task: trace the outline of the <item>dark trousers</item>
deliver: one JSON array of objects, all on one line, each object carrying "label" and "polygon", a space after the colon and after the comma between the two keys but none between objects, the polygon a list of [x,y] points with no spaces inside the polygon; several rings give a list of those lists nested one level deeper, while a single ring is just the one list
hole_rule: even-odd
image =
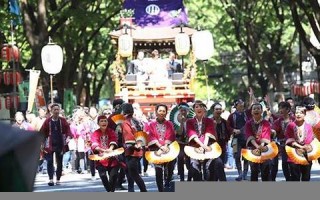
[{"label": "dark trousers", "polygon": [[238,147],[238,149],[236,153],[234,153],[234,156],[235,162],[239,176],[240,177],[246,178],[247,173],[249,168],[249,161],[247,159],[243,158],[243,170],[242,168],[241,151],[241,147]]},{"label": "dark trousers", "polygon": [[224,169],[224,163],[220,156],[219,158],[213,159],[211,165],[212,165],[211,169],[209,166],[209,177],[206,179],[209,181],[227,181],[226,176]]},{"label": "dark trousers", "polygon": [[[115,184],[117,180],[118,172],[119,167],[118,166],[112,167],[107,167],[100,165],[99,165],[96,167],[99,173],[100,178],[103,184],[106,191],[110,192],[114,192],[115,190]],[[107,174],[108,171],[108,176]],[[108,177],[109,175],[109,179]]]},{"label": "dark trousers", "polygon": [[[79,172],[84,172],[86,164],[85,161],[85,152],[80,152],[76,151],[75,167],[75,169]],[[79,161],[81,161],[82,159],[83,163]]]},{"label": "dark trousers", "polygon": [[264,181],[269,181],[270,167],[270,161],[268,160],[263,163],[259,164],[259,163],[248,162],[250,163],[251,173],[251,181],[258,181],[258,177],[260,172],[261,174],[261,180]]},{"label": "dark trousers", "polygon": [[[148,162],[146,158],[145,157],[145,153],[143,153],[143,157],[139,159],[141,160],[142,158],[143,172],[147,172],[149,163]],[[139,174],[143,173],[142,172],[142,168],[140,163],[139,165]]]},{"label": "dark trousers", "polygon": [[291,181],[310,181],[310,177],[312,164],[311,162],[309,165],[300,165],[292,163],[289,163],[289,168],[291,179]]},{"label": "dark trousers", "polygon": [[91,176],[95,176],[95,161],[91,160],[88,158],[90,154],[89,152],[86,152],[86,166],[88,169],[88,164],[90,169],[91,175]]},{"label": "dark trousers", "polygon": [[[208,181],[208,180],[212,181],[219,175],[217,175],[219,172],[216,173],[216,176],[215,175],[214,169],[215,167],[218,168],[222,165],[224,168],[222,160],[219,158],[216,159],[208,160],[201,161],[193,159],[191,159],[190,169],[189,170],[192,176],[193,181],[204,181],[202,180]],[[216,165],[214,160],[217,160]]]},{"label": "dark trousers", "polygon": [[159,192],[163,192],[164,190],[164,183],[163,183],[165,180],[165,187],[169,187],[171,182],[174,169],[174,165],[175,161],[173,159],[173,161],[159,165],[155,165],[156,182],[158,189]]},{"label": "dark trousers", "polygon": [[55,153],[55,157],[57,166],[56,173],[56,179],[59,180],[60,180],[62,172],[62,167],[63,153],[61,152],[53,152],[51,153],[45,154],[45,158],[47,161],[47,169],[50,181],[51,180],[53,179],[54,171],[54,163],[53,154]]},{"label": "dark trousers", "polygon": [[183,150],[185,145],[183,144],[179,144],[180,148],[180,150],[179,154],[177,158],[177,165],[178,173],[180,177],[180,181],[184,181],[184,177],[185,171],[184,173],[185,158],[186,156],[184,151]]},{"label": "dark trousers", "polygon": [[131,156],[126,156],[126,163],[129,177],[133,179],[136,183],[138,186],[141,192],[147,192],[145,184],[143,180],[139,174],[140,158]]},{"label": "dark trousers", "polygon": [[[282,164],[282,168],[284,176],[286,180],[286,181],[290,181],[290,178],[289,165],[287,161],[288,157],[286,152],[285,149],[285,145],[278,145],[279,151],[280,157],[281,155]],[[278,169],[279,157],[277,156],[272,160],[271,165],[270,180],[272,181],[276,181],[277,173],[278,173]]]}]

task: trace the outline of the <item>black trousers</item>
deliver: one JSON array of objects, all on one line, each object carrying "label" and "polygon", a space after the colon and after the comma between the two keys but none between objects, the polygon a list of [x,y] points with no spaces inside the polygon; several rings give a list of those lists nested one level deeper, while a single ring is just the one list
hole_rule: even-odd
[{"label": "black trousers", "polygon": [[[98,170],[100,178],[103,184],[106,191],[110,192],[114,192],[115,190],[115,184],[117,180],[118,172],[119,167],[118,166],[112,167],[106,167],[101,165],[97,165],[96,168]],[[107,173],[108,171],[108,175]],[[109,175],[109,179],[108,177]]]},{"label": "black trousers", "polygon": [[180,177],[180,181],[184,181],[184,177],[185,171],[184,173],[185,158],[186,156],[184,150],[183,150],[185,145],[183,144],[179,144],[180,148],[180,150],[179,154],[177,158],[177,165],[178,173]]},{"label": "black trousers", "polygon": [[155,165],[156,182],[157,184],[158,190],[159,192],[163,192],[164,190],[164,183],[163,183],[165,180],[165,186],[168,187],[169,187],[170,183],[172,179],[172,175],[173,175],[175,161],[174,160],[170,162],[169,162],[159,165]]},{"label": "black trousers", "polygon": [[51,180],[53,179],[54,171],[54,163],[53,154],[55,153],[56,162],[57,166],[56,173],[56,179],[59,180],[60,180],[62,173],[62,169],[63,153],[61,152],[54,152],[46,154],[45,153],[45,158],[47,161],[47,168],[49,179]]},{"label": "black trousers", "polygon": [[291,181],[310,181],[310,178],[312,163],[308,164],[310,165],[303,165],[295,164],[290,162],[289,165],[289,169],[290,173]]},{"label": "black trousers", "polygon": [[[212,160],[211,166],[209,168],[209,175],[207,179],[209,181],[227,181],[226,176],[224,169],[224,163],[220,156],[217,158]],[[214,168],[213,169],[213,170],[210,169]]]},{"label": "black trousers", "polygon": [[278,171],[279,156],[281,156],[282,164],[282,169],[284,176],[286,180],[286,181],[290,181],[291,176],[290,175],[289,169],[289,165],[287,161],[288,157],[286,152],[285,150],[285,146],[284,144],[282,145],[278,145],[280,155],[275,157],[272,161],[271,164],[270,180],[272,181],[276,181],[276,179]]},{"label": "black trousers", "polygon": [[91,176],[95,176],[95,161],[91,160],[88,158],[90,154],[89,152],[86,152],[86,163],[85,161],[87,169],[89,167],[90,168]]},{"label": "black trousers", "polygon": [[147,192],[145,184],[143,180],[139,174],[140,159],[139,157],[127,156],[126,157],[126,162],[128,173],[128,175],[135,181],[138,186],[141,192]]},{"label": "black trousers", "polygon": [[258,177],[260,172],[261,174],[261,180],[264,181],[269,181],[270,169],[270,161],[268,160],[263,163],[259,164],[259,163],[248,162],[250,163],[251,173],[251,181],[258,181]]}]

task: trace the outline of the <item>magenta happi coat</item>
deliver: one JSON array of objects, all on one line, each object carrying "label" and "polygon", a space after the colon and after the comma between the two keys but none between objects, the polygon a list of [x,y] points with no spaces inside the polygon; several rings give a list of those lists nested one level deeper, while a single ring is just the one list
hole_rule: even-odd
[{"label": "magenta happi coat", "polygon": [[253,146],[251,142],[249,141],[254,140],[255,140],[258,145],[261,145],[261,143],[270,143],[271,141],[271,127],[270,123],[266,120],[262,120],[257,123],[253,120],[255,119],[250,119],[252,120],[247,121],[245,125],[245,132],[247,140],[246,144],[248,145],[246,146]]},{"label": "magenta happi coat", "polygon": [[290,122],[294,121],[294,118],[290,117],[290,120],[287,122],[286,123],[283,117],[281,117],[274,121],[274,123],[272,125],[272,129],[274,129],[275,130],[277,135],[277,139],[283,141],[281,140],[285,140],[285,131],[287,126]]},{"label": "magenta happi coat", "polygon": [[155,121],[150,122],[146,129],[146,131],[148,134],[148,146],[151,147],[157,143],[157,140],[161,145],[170,144],[174,141],[175,141],[175,134],[174,127],[171,121],[166,120],[162,123],[160,123],[155,120]]},{"label": "magenta happi coat", "polygon": [[[117,148],[117,139],[116,134],[112,129],[108,128],[107,129],[105,133],[102,133],[101,129],[96,130],[92,135],[91,137],[91,141],[92,145],[91,146],[92,149],[96,154],[95,149],[95,148],[99,147],[104,149],[108,149],[111,145],[115,145],[115,148]],[[102,165],[106,167],[112,167],[118,165],[118,161],[114,158],[110,158],[108,159],[97,161],[98,166],[99,165]]]},{"label": "magenta happi coat", "polygon": [[199,140],[203,143],[205,139],[205,136],[208,136],[210,139],[217,140],[216,134],[214,126],[214,123],[212,119],[205,117],[203,117],[201,121],[199,121],[195,118],[189,119],[186,121],[186,128],[189,144],[193,146],[198,146],[193,142],[194,138],[199,138]]},{"label": "magenta happi coat", "polygon": [[[291,122],[290,125],[289,123],[285,132],[286,142],[287,145],[290,145],[294,142],[296,142],[301,145],[309,144],[313,141],[314,137],[312,127],[311,125],[305,122],[300,126],[297,125],[296,122]],[[288,158],[288,162],[294,162],[289,158]]]}]

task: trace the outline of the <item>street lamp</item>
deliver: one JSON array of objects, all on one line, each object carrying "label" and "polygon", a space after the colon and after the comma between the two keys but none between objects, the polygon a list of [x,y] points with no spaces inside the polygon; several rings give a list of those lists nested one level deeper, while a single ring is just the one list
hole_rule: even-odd
[{"label": "street lamp", "polygon": [[208,82],[208,78],[205,64],[208,59],[213,56],[214,50],[214,44],[212,34],[207,30],[199,30],[192,35],[192,48],[196,59],[202,60],[204,63],[204,71],[206,79],[207,99],[208,103],[210,100],[209,89]]},{"label": "street lamp", "polygon": [[51,103],[53,103],[53,75],[57,74],[61,71],[63,63],[63,53],[62,48],[58,45],[56,45],[52,40],[50,36],[49,38],[49,43],[42,48],[41,53],[41,57],[42,65],[44,69],[44,71],[50,75],[50,89]]}]

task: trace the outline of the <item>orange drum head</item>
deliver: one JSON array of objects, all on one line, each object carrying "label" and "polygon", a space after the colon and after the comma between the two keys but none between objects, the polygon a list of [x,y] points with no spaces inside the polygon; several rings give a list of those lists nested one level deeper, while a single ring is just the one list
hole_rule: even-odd
[{"label": "orange drum head", "polygon": [[180,147],[177,141],[173,141],[168,147],[169,147],[169,152],[164,154],[158,155],[157,156],[157,151],[147,151],[145,152],[145,156],[149,163],[158,164],[160,164],[172,161],[173,160],[178,156],[180,151]]},{"label": "orange drum head", "polygon": [[213,159],[217,158],[221,155],[222,151],[220,145],[216,142],[211,145],[210,144],[211,151],[200,153],[195,150],[198,148],[191,146],[186,146],[184,147],[184,151],[188,157],[192,158],[193,159],[200,160]]},{"label": "orange drum head", "polygon": [[248,160],[255,163],[262,163],[267,160],[270,159],[272,159],[278,155],[278,147],[275,142],[272,142],[267,145],[261,150],[255,149],[254,150],[248,149],[242,149],[241,152],[242,156]]},{"label": "orange drum head", "polygon": [[320,144],[319,140],[315,138],[311,143],[310,143],[308,151],[307,149],[307,154],[308,160],[307,160],[303,154],[303,151],[300,150],[292,147],[290,146],[285,146],[288,156],[294,163],[304,165],[308,165],[309,163],[308,161],[310,161],[318,159],[320,156]]},{"label": "orange drum head", "polygon": [[309,161],[315,160],[319,158],[320,156],[320,143],[318,139],[316,138],[311,142],[310,146],[311,144],[311,147],[307,154],[308,156]]},{"label": "orange drum head", "polygon": [[241,155],[246,159],[252,162],[257,163],[261,163],[263,162],[261,158],[261,152],[257,152],[250,149],[241,149]]},{"label": "orange drum head", "polygon": [[274,142],[272,142],[268,144],[264,150],[262,150],[261,155],[262,160],[265,160],[272,159],[277,156],[279,151],[278,148],[277,144]]},{"label": "orange drum head", "polygon": [[111,118],[113,122],[117,125],[122,123],[125,119],[124,115],[120,114],[118,114],[111,117]]},{"label": "orange drum head", "polygon": [[315,137],[319,140],[320,140],[320,122],[318,122],[313,128],[313,132]]},{"label": "orange drum head", "polygon": [[146,146],[147,144],[147,140],[148,136],[146,132],[142,131],[139,131],[135,133],[135,140],[138,141],[138,140],[142,141],[142,146]]},{"label": "orange drum head", "polygon": [[113,151],[109,153],[97,154],[93,154],[88,156],[89,159],[92,160],[96,161],[108,159],[108,158],[116,156],[122,154],[124,152],[124,148],[121,147],[121,148],[114,149]]},{"label": "orange drum head", "polygon": [[294,148],[290,146],[286,145],[285,150],[286,148],[286,152],[288,156],[288,158],[289,158],[296,164],[304,165],[308,165],[309,163],[303,154],[304,153],[300,151],[295,148]]}]

